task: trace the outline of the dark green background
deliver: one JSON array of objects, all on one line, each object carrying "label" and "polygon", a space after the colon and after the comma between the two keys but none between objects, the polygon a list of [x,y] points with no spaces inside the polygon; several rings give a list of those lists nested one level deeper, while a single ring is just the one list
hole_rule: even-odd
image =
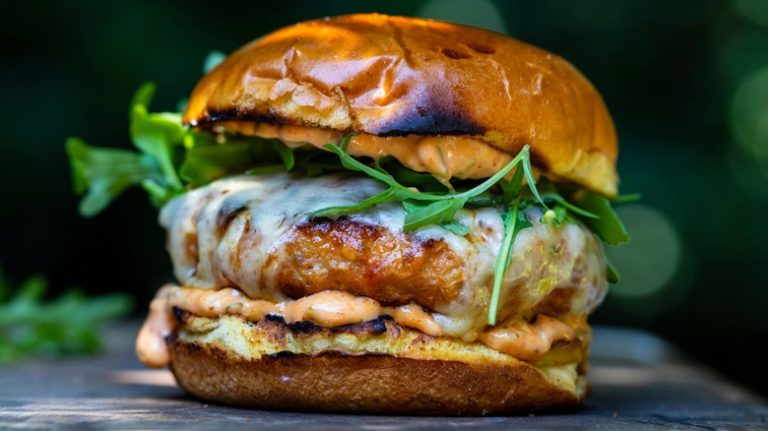
[{"label": "dark green background", "polygon": [[229,52],[261,34],[299,20],[360,11],[413,15],[421,13],[505,29],[509,34],[564,56],[586,74],[603,94],[617,124],[621,145],[620,168],[623,192],[641,192],[644,200],[621,210],[637,240],[623,249],[609,251],[625,276],[595,316],[594,322],[643,327],[670,338],[691,354],[756,389],[767,394],[768,276],[768,141],[768,12],[761,0],[672,2],[668,0],[495,2],[477,2],[472,0],[392,1],[165,2],[138,0],[127,2],[16,2],[4,6],[0,18],[2,45],[0,128],[0,174],[3,180],[0,219],[0,263],[6,275],[16,281],[38,272],[47,276],[57,291],[76,284],[91,292],[132,291],[143,305],[160,284],[170,279],[170,268],[156,214],[141,190],[133,190],[97,218],[84,220],[78,216],[62,142],[70,135],[80,135],[92,144],[127,147],[127,105],[133,91],[146,79],[158,83],[155,109],[173,109],[200,77],[202,61],[210,50]]}]

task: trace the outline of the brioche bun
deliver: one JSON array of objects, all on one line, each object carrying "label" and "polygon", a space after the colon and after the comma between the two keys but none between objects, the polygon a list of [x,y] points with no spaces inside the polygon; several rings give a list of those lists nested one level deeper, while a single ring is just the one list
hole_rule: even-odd
[{"label": "brioche bun", "polygon": [[[378,333],[367,323],[340,330],[321,328],[307,332],[276,322],[248,322],[238,317],[203,318],[184,313],[183,323],[177,336],[169,341],[172,371],[180,385],[197,397],[211,401],[257,408],[333,412],[450,415],[474,415],[522,413],[575,406],[587,395],[586,379],[577,373],[578,364],[586,359],[581,353],[576,354],[573,362],[557,366],[539,367],[477,344],[469,344],[450,339],[430,337],[387,321],[385,333]],[[393,349],[403,349],[398,356],[381,352]]]},{"label": "brioche bun", "polygon": [[[183,120],[188,125],[213,131],[277,138],[290,146],[317,146],[355,134],[345,151],[354,156],[378,158],[391,155],[412,170],[430,173],[443,182],[452,178],[481,179],[494,175],[527,144],[538,173],[552,180],[577,184],[611,197],[617,193],[617,142],[613,123],[599,94],[585,77],[562,58],[503,35],[477,28],[421,19],[364,14],[314,20],[279,29],[237,50],[201,80],[191,95]],[[252,407],[336,412],[459,415],[523,413],[578,405],[587,394],[586,371],[590,328],[572,328],[579,335],[552,341],[541,355],[523,360],[486,346],[472,337],[434,337],[398,324],[387,314],[362,323],[323,328],[306,321],[287,322],[271,314],[256,322],[233,315],[205,317],[175,308],[176,328],[167,339],[170,366],[180,385],[196,396],[211,401]],[[293,252],[305,267],[300,274],[314,272],[316,265]],[[329,253],[327,241],[315,234],[310,239]],[[602,268],[593,280],[604,285]],[[325,277],[322,282],[340,283],[338,278]],[[316,281],[316,291],[328,288]],[[362,270],[361,279],[373,276]],[[402,259],[414,259],[412,251]]]},{"label": "brioche bun", "polygon": [[480,178],[494,174],[508,155],[514,155],[526,144],[530,145],[534,164],[542,172],[558,180],[572,181],[609,196],[616,195],[618,183],[616,170],[617,146],[614,126],[601,97],[587,79],[568,62],[555,55],[503,35],[478,28],[422,19],[370,14],[358,14],[310,21],[279,29],[239,49],[201,80],[191,95],[183,120],[190,125],[242,131],[242,125],[280,125],[361,135],[367,142],[368,156],[391,154],[392,145],[416,145],[414,139],[398,144],[397,138],[419,136],[461,138],[461,144],[439,149],[444,153],[462,151],[462,156],[488,168],[442,171],[428,163],[410,163],[402,150],[393,155],[412,169],[430,172],[439,177]]}]

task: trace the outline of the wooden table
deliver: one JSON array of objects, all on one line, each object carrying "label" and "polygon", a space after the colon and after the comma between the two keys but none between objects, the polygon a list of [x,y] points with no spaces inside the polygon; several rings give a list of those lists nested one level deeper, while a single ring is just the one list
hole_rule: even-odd
[{"label": "wooden table", "polygon": [[35,361],[12,366],[0,367],[0,429],[120,429],[253,430],[258,429],[281,430],[309,429],[315,430],[354,429],[379,430],[407,430],[416,429],[439,430],[459,429],[498,430],[506,428],[525,429],[768,429],[768,406],[765,401],[678,354],[670,345],[648,333],[632,330],[609,328],[596,328],[590,377],[593,384],[593,393],[585,405],[576,411],[536,416],[464,418],[410,417],[315,414],[250,410],[212,405],[196,401],[174,385],[172,376],[167,371],[145,369],[134,357],[132,349],[136,325],[125,325],[110,332],[107,352],[100,357],[52,362]]}]

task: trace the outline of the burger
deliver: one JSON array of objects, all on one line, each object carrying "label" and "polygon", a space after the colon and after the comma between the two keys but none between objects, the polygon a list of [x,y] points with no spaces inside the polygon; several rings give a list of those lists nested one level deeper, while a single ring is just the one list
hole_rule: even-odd
[{"label": "burger", "polygon": [[130,185],[141,185],[159,208],[176,279],[158,291],[135,345],[140,359],[151,368],[169,366],[180,386],[206,401],[260,408],[336,412],[469,415],[519,413],[578,405],[586,396],[590,329],[587,319],[617,275],[605,259],[601,242],[619,244],[629,237],[610,205],[617,200],[617,135],[603,101],[591,83],[564,59],[498,33],[445,22],[374,14],[359,14],[310,21],[279,29],[240,48],[207,72],[190,95],[182,114],[149,112],[152,84],[141,87],[131,105],[131,137],[137,151],[91,147],[76,137],[67,142],[76,191],[84,193],[80,211],[93,216]]}]

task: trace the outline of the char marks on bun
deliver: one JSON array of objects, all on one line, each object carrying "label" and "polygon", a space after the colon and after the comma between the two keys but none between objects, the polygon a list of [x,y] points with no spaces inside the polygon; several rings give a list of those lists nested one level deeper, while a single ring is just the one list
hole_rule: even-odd
[{"label": "char marks on bun", "polygon": [[554,177],[570,180],[610,196],[616,195],[619,180],[615,169],[617,146],[614,125],[599,94],[585,77],[567,61],[551,53],[489,30],[429,20],[370,14],[360,14],[309,21],[280,29],[241,48],[205,77],[194,90],[183,118],[189,124],[208,127],[241,122],[329,129],[346,133],[353,132],[378,137],[383,152],[389,143],[387,137],[419,135],[462,135],[513,156],[527,143],[538,168]]}]

